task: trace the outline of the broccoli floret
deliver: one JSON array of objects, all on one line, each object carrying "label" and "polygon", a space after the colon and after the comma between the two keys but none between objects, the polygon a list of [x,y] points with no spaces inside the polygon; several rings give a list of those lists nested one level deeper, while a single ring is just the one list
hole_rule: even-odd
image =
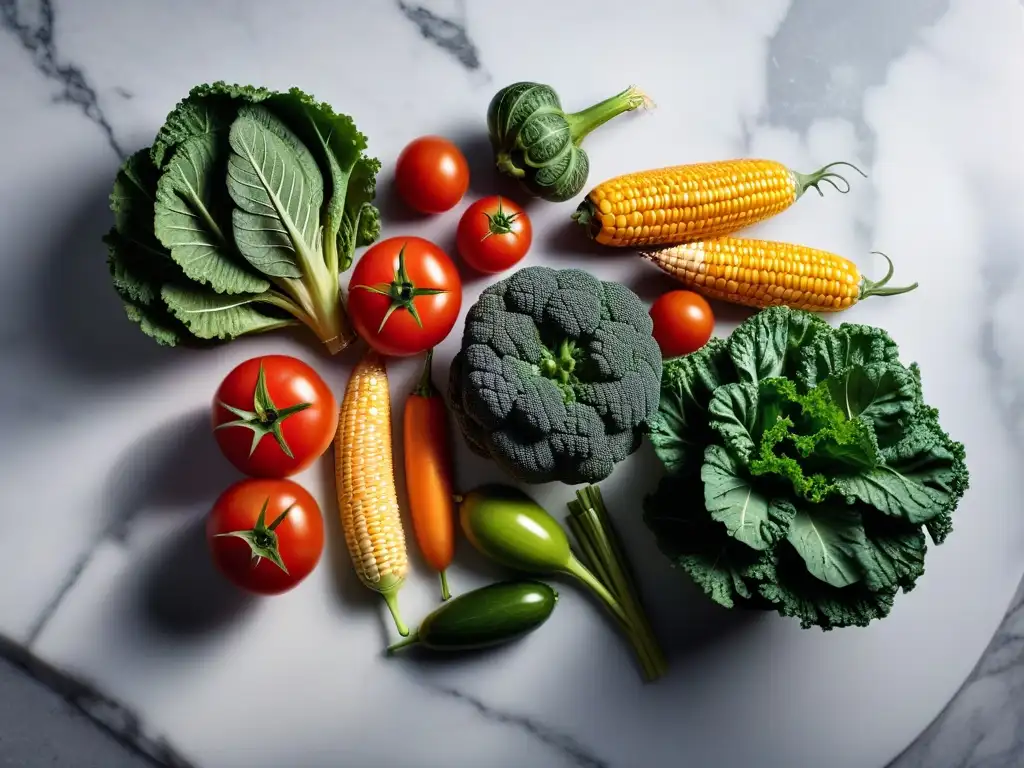
[{"label": "broccoli floret", "polygon": [[486,289],[468,313],[460,351],[451,365],[448,398],[469,448],[494,460],[515,478],[528,483],[559,481],[571,484],[592,483],[606,478],[615,466],[638,448],[647,423],[657,413],[661,381],[662,361],[649,314],[637,296],[622,284],[601,281],[583,270],[527,267]]}]

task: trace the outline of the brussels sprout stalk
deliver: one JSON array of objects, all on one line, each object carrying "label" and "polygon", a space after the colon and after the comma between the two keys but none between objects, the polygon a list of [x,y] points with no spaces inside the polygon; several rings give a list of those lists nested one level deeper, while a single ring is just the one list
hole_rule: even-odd
[{"label": "brussels sprout stalk", "polygon": [[594,130],[615,117],[628,111],[632,111],[640,107],[650,107],[652,103],[647,95],[635,86],[631,86],[625,90],[584,110],[566,115],[566,119],[569,124],[573,142],[579,146],[584,138]]}]

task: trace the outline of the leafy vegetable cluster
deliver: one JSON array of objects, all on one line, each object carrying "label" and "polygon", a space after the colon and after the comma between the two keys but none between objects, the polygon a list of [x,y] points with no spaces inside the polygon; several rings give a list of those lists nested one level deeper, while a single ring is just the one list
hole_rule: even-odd
[{"label": "leafy vegetable cluster", "polygon": [[863,626],[889,613],[898,590],[909,591],[923,573],[927,534],[940,545],[952,529],[951,515],[969,484],[964,449],[940,428],[937,411],[924,403],[918,367],[900,364],[897,346],[881,329],[848,323],[834,328],[810,313],[778,307],[764,310],[743,323],[727,341],[715,338],[697,353],[665,362],[659,415],[652,424],[651,440],[668,473],[655,493],[645,501],[645,519],[665,553],[720,605],[773,608],[809,627]]},{"label": "leafy vegetable cluster", "polygon": [[352,339],[338,285],[338,274],[350,266],[355,248],[375,242],[380,232],[379,213],[372,204],[379,161],[365,155],[366,140],[350,119],[294,88],[286,93],[220,82],[197,87],[171,112],[151,146],[128,157],[117,175],[110,200],[115,222],[106,239],[111,276],[129,317],[160,344],[173,345],[186,341],[227,339],[299,323],[309,326],[333,353]]},{"label": "leafy vegetable cluster", "polygon": [[490,457],[511,475],[527,483],[559,481],[571,484],[599,481],[610,474],[614,466],[638,448],[648,421],[657,414],[662,365],[661,353],[652,336],[653,324],[638,296],[620,283],[601,281],[585,271],[532,266],[520,270],[486,289],[468,313],[461,348],[450,369],[449,392],[452,409],[469,446],[480,455]]}]

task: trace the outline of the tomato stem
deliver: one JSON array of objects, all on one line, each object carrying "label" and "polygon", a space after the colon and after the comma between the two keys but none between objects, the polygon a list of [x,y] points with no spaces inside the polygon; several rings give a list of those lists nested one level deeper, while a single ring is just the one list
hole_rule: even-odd
[{"label": "tomato stem", "polygon": [[251,552],[251,568],[257,567],[263,558],[271,561],[287,574],[288,570],[281,557],[278,544],[278,537],[275,530],[283,521],[295,505],[291,503],[268,527],[265,521],[267,508],[269,504],[269,496],[263,503],[255,525],[252,529],[227,532],[215,534],[215,537],[232,537],[241,539],[249,545]]},{"label": "tomato stem", "polygon": [[493,235],[499,235],[512,234],[518,238],[519,234],[513,231],[512,226],[515,220],[520,216],[520,212],[509,214],[504,213],[502,206],[502,199],[500,195],[497,198],[497,211],[493,214],[488,213],[484,210],[483,215],[488,219],[488,231],[481,239],[481,243],[489,237]]},{"label": "tomato stem", "polygon": [[311,407],[312,403],[305,402],[278,409],[269,392],[266,381],[265,371],[261,360],[253,398],[253,411],[247,411],[233,406],[218,400],[219,405],[239,418],[216,426],[215,430],[233,427],[249,428],[253,434],[249,455],[252,456],[262,439],[268,434],[272,435],[284,454],[289,458],[295,458],[282,432],[282,422],[294,414]]}]

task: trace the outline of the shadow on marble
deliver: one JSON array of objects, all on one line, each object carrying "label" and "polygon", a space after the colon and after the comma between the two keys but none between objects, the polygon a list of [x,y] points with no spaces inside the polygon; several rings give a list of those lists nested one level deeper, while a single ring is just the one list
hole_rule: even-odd
[{"label": "shadow on marble", "polygon": [[540,199],[528,194],[518,182],[510,177],[499,172],[496,167],[494,154],[485,125],[481,122],[478,129],[469,129],[464,126],[454,127],[446,133],[447,137],[456,144],[465,155],[470,173],[468,197],[473,199],[496,194],[512,199],[529,212],[544,204]]},{"label": "shadow on marble", "polygon": [[206,511],[191,518],[171,536],[167,546],[143,573],[139,583],[139,598],[145,620],[156,632],[181,639],[211,633],[241,618],[255,604],[256,599],[226,581],[216,569],[209,555],[205,533]]},{"label": "shadow on marble", "polygon": [[211,439],[209,410],[204,406],[183,417],[176,417],[126,448],[118,458],[109,474],[106,495],[109,514],[107,529],[112,537],[123,540],[128,536],[134,517],[144,511],[178,510],[197,504],[211,504],[228,484],[242,478],[220,453],[215,440]]},{"label": "shadow on marble", "polygon": [[565,218],[552,226],[545,227],[543,231],[534,235],[541,241],[546,256],[555,268],[578,267],[580,256],[604,262],[632,259],[640,264],[635,250],[628,248],[613,248],[602,245],[589,238],[578,223],[570,217],[575,208],[566,205]]},{"label": "shadow on marble", "polygon": [[624,543],[641,592],[641,597],[659,642],[670,663],[674,660],[698,653],[731,635],[748,631],[754,623],[764,620],[766,613],[755,610],[728,610],[712,602],[690,579],[685,573],[675,567],[658,549],[653,535],[642,520],[642,507],[635,494],[637,485],[643,486],[645,495],[655,487],[656,481],[645,476],[656,477],[661,470],[654,463],[653,452],[646,443],[641,450],[645,460],[632,488],[615,486],[604,492],[605,502],[614,525]]},{"label": "shadow on marble", "polygon": [[111,280],[107,262],[107,247],[101,240],[114,221],[107,202],[113,182],[111,178],[98,178],[83,189],[79,206],[65,218],[58,218],[41,240],[45,245],[40,256],[38,268],[26,289],[33,297],[28,305],[38,309],[38,317],[26,327],[38,335],[33,345],[45,351],[63,374],[73,377],[112,382],[148,372],[172,359],[173,350],[161,347],[142,333],[136,325],[128,320]]},{"label": "shadow on marble", "polygon": [[181,509],[202,506],[202,512],[185,521],[164,552],[148,566],[139,583],[142,613],[156,629],[166,634],[187,636],[211,631],[239,616],[251,602],[246,595],[229,584],[217,573],[207,552],[204,525],[207,508],[227,486],[234,471],[222,457],[210,436],[209,413],[205,407],[160,428],[125,450],[109,475],[108,506],[110,513],[108,535],[126,542],[137,514],[168,511],[177,515]]}]

